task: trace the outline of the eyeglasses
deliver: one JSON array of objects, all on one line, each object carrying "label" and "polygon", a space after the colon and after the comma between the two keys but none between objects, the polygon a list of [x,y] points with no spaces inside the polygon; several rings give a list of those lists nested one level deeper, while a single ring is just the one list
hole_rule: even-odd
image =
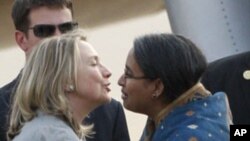
[{"label": "eyeglasses", "polygon": [[127,79],[137,79],[135,80],[144,79],[150,79],[144,76],[138,76],[128,75],[124,74],[124,78]]},{"label": "eyeglasses", "polygon": [[135,80],[144,79],[150,79],[148,77],[144,76],[134,76],[134,75],[130,73],[125,69],[124,72],[124,78],[127,79],[137,79]]},{"label": "eyeglasses", "polygon": [[61,33],[66,33],[75,29],[78,27],[78,23],[76,22],[64,22],[66,23],[62,23],[58,25],[48,24],[39,24],[34,26],[28,29],[33,30],[35,36],[40,37],[38,38],[43,38],[51,36],[55,33],[57,27]]}]

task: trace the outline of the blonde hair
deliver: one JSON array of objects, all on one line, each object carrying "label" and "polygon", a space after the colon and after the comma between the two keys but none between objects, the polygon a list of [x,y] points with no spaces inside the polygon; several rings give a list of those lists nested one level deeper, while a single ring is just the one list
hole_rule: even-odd
[{"label": "blonde hair", "polygon": [[58,117],[66,122],[74,131],[77,135],[81,138],[88,135],[91,131],[92,126],[83,126],[73,119],[71,110],[69,106],[68,101],[65,90],[65,84],[72,84],[73,86],[77,86],[77,63],[80,58],[78,43],[81,40],[86,40],[85,36],[82,30],[78,29],[70,33],[45,39],[34,48],[31,53],[22,71],[22,75],[21,77],[15,94],[13,106],[10,119],[10,126],[7,135],[9,140],[13,139],[16,135],[20,133],[21,129],[27,121],[32,120],[37,114],[37,109],[47,114],[53,115]]}]

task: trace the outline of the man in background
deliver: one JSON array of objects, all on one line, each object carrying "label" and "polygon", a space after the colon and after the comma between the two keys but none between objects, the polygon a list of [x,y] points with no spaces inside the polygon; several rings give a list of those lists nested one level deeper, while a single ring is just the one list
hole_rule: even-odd
[{"label": "man in background", "polygon": [[250,51],[246,52],[234,55],[220,59],[209,64],[209,65],[206,71],[203,76],[202,81],[206,88],[212,92],[210,93],[213,93],[219,91],[223,91],[227,94],[229,101],[230,106],[232,113],[233,119],[233,123],[236,124],[250,124]]},{"label": "man in background", "polygon": [[[15,34],[15,40],[18,45],[24,52],[27,59],[32,48],[41,40],[47,37],[52,36],[63,34],[76,28],[78,24],[73,20],[73,6],[71,0],[15,0],[12,9],[12,18],[16,29]],[[88,138],[87,141],[129,141],[129,138],[126,120],[123,108],[120,102],[113,99],[110,103],[100,107],[93,111],[85,121],[85,122],[89,124],[94,123],[94,131],[96,132],[93,136],[93,138]],[[6,133],[8,126],[8,120],[9,112],[11,108],[11,102],[14,95],[15,89],[18,84],[18,78],[20,75],[11,82],[0,89],[0,141],[6,141]]]}]

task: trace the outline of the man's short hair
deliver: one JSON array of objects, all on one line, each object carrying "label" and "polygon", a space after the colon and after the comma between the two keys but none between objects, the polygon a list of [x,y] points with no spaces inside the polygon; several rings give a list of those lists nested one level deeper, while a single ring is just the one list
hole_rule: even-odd
[{"label": "man's short hair", "polygon": [[54,8],[61,8],[65,7],[71,10],[72,15],[73,17],[73,7],[72,0],[15,0],[12,7],[12,11],[11,15],[15,26],[16,30],[19,30],[27,34],[27,31],[29,27],[30,23],[29,15],[31,10],[37,8],[45,6],[45,7]]}]

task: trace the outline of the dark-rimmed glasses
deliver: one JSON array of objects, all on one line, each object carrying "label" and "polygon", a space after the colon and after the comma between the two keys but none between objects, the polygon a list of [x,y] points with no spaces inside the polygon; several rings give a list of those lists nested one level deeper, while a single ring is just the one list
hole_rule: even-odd
[{"label": "dark-rimmed glasses", "polygon": [[127,79],[133,79],[137,80],[142,79],[150,79],[148,77],[144,76],[135,76],[131,73],[129,73],[129,72],[126,68],[124,71],[124,78]]},{"label": "dark-rimmed glasses", "polygon": [[55,33],[57,27],[61,33],[66,33],[75,29],[78,27],[78,23],[76,22],[64,22],[66,23],[57,24],[59,25],[47,24],[39,24],[34,26],[28,29],[33,30],[34,35],[40,38],[43,38],[51,36]]}]

